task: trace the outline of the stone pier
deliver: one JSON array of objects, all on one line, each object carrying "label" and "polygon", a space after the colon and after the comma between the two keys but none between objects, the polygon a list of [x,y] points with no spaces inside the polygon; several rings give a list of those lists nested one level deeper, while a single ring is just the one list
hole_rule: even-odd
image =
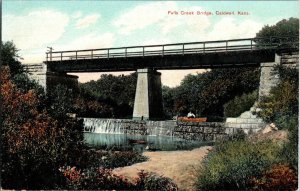
[{"label": "stone pier", "polygon": [[137,70],[138,76],[136,90],[134,106],[133,115],[133,119],[138,120],[149,120],[162,119],[163,117],[162,93],[161,84],[161,73],[151,69],[139,69]]},{"label": "stone pier", "polygon": [[[299,66],[299,52],[284,52],[286,53],[274,54],[274,62],[266,62],[260,64],[261,72],[260,77],[259,94],[258,101],[261,101],[265,96],[269,96],[272,88],[276,86],[279,82],[279,75],[274,72],[274,66],[280,65],[285,67],[298,68]],[[266,124],[263,120],[254,114],[258,110],[256,102],[253,107],[251,107],[249,111],[246,111],[236,118],[231,117],[226,119],[225,127],[240,128],[246,133],[255,132],[262,128],[264,128]]]},{"label": "stone pier", "polygon": [[275,62],[261,63],[261,73],[260,78],[259,95],[259,99],[260,101],[262,97],[270,95],[269,94],[271,89],[277,85],[279,81],[279,76],[276,74],[275,74],[273,70],[276,65],[280,65],[280,55],[279,57],[276,53],[275,58]]}]

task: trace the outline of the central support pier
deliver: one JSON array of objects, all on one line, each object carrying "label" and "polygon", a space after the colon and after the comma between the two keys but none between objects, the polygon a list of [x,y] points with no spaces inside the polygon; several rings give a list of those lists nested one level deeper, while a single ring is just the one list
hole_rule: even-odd
[{"label": "central support pier", "polygon": [[155,120],[162,119],[163,117],[162,91],[161,86],[161,73],[157,72],[156,70],[148,69],[139,69],[137,70],[138,76],[136,90],[134,106],[133,115],[133,119],[138,120]]}]

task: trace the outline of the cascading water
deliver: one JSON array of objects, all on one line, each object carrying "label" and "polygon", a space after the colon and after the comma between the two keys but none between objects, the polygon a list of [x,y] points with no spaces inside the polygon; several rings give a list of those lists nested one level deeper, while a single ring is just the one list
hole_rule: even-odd
[{"label": "cascading water", "polygon": [[[145,150],[168,150],[189,149],[201,146],[208,143],[203,142],[191,141],[185,140],[174,136],[176,121],[136,121],[128,119],[111,119],[89,118],[83,118],[84,124],[84,128],[85,132],[90,132],[84,134],[85,142],[90,146],[113,149],[114,148],[131,148],[134,150],[139,152]],[[134,142],[136,141],[142,141],[140,142]]]},{"label": "cascading water", "polygon": [[172,121],[135,121],[124,119],[112,119],[90,118],[84,118],[84,131],[87,132],[99,133],[114,134],[121,134],[125,133],[126,128],[133,130],[137,128],[138,129],[146,131],[146,135],[155,136],[173,136],[174,129],[176,122]]},{"label": "cascading water", "polygon": [[90,118],[84,118],[84,131],[87,132],[99,133],[116,134],[123,134],[124,132],[124,126],[125,124],[121,121],[123,120],[113,119],[108,119]]}]

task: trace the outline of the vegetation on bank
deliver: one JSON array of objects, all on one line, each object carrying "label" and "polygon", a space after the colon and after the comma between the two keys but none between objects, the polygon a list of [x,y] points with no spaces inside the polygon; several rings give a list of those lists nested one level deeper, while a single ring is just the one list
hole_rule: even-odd
[{"label": "vegetation on bank", "polygon": [[34,189],[38,190],[45,189],[122,189],[144,190],[147,189],[152,190],[158,187],[167,190],[177,190],[176,186],[170,179],[147,173],[140,173],[140,177],[133,183],[122,177],[114,175],[109,168],[120,167],[147,160],[141,154],[127,151],[111,151],[93,150],[86,148],[83,142],[83,127],[82,121],[70,117],[66,114],[72,112],[76,109],[77,94],[72,94],[69,89],[62,85],[56,87],[45,96],[43,89],[37,84],[29,79],[27,74],[18,60],[18,50],[12,42],[7,42],[2,45],[2,60],[3,66],[0,72],[1,110],[2,108],[1,119],[1,187],[5,189]]},{"label": "vegetation on bank", "polygon": [[[114,77],[110,75],[103,76],[100,80],[82,84],[80,93],[72,97],[69,89],[63,86],[58,86],[46,96],[41,87],[29,79],[19,60],[18,50],[12,42],[5,42],[1,50],[3,67],[0,76],[0,87],[2,108],[1,121],[1,158],[2,162],[1,185],[4,189],[122,189],[145,190],[177,190],[177,186],[170,179],[150,173],[141,172],[136,180],[132,182],[121,176],[114,175],[109,168],[113,168],[128,165],[146,160],[142,155],[130,152],[106,152],[99,150],[87,150],[83,143],[82,122],[70,118],[65,114],[75,112],[82,116],[97,117],[125,117],[132,114],[132,110],[136,80],[136,75]],[[298,120],[298,71],[294,69],[287,69],[278,67],[276,71],[280,77],[279,85],[272,89],[270,96],[263,98],[259,104],[261,110],[258,114],[266,121],[275,122],[279,128],[289,130],[289,140],[282,145],[272,142],[255,143],[240,139],[230,142],[217,144],[214,151],[210,153],[202,168],[197,184],[198,188],[203,190],[220,189],[267,189],[271,190],[286,189],[293,189],[298,185],[295,180],[297,176]],[[255,96],[252,92],[256,90],[259,84],[259,70],[250,68],[238,69],[219,69],[209,71],[196,75],[190,75],[185,78],[180,86],[173,88],[163,87],[163,94],[166,117],[171,117],[175,115],[184,115],[191,110],[198,116],[217,116],[221,117],[232,115],[238,115],[234,110],[238,107],[240,112],[248,110]],[[292,19],[280,21],[275,27],[266,26],[259,34],[264,35],[266,30],[273,35],[284,35],[276,27],[285,29],[284,24],[287,24],[289,32],[299,28],[299,20]]]},{"label": "vegetation on bank", "polygon": [[[298,69],[278,66],[272,71],[279,76],[279,82],[277,86],[272,89],[269,96],[262,98],[258,104],[259,111],[257,115],[267,122],[274,122],[279,129],[287,130],[289,138],[286,142],[265,141],[261,142],[253,142],[247,139],[241,140],[235,140],[224,143],[218,143],[215,147],[214,151],[209,154],[199,170],[198,180],[196,185],[199,190],[297,190],[298,176],[297,172],[298,168],[298,110],[299,76]],[[272,26],[265,26],[256,36],[263,37],[266,35],[280,36],[281,35],[298,35],[299,20],[292,18],[288,20],[283,20]],[[231,108],[238,107],[239,103],[243,105],[253,100],[255,93],[237,97],[225,105],[225,114],[236,116],[236,113],[230,113]]]},{"label": "vegetation on bank", "polygon": [[270,96],[266,97],[259,102],[259,106],[261,110],[258,114],[266,121],[275,122],[279,129],[287,130],[289,133],[289,138],[287,142],[263,141],[265,142],[253,142],[247,139],[235,141],[231,141],[224,143],[219,143],[215,146],[214,151],[210,153],[203,164],[198,177],[197,188],[201,190],[247,190],[251,189],[264,190],[295,190],[297,187],[298,173],[297,175],[298,163],[298,83],[298,70],[290,68],[277,67],[275,71],[280,75],[280,81],[278,85],[271,90]]},{"label": "vegetation on bank", "polygon": [[[259,85],[259,69],[251,68],[235,68],[233,69],[216,69],[195,75],[189,75],[184,78],[180,86],[173,88],[164,86],[162,91],[163,97],[164,112],[166,119],[170,119],[176,115],[185,117],[190,110],[198,116],[208,117],[210,119],[214,116],[212,120],[219,118],[222,120],[224,116],[224,109],[223,105],[237,96],[253,92]],[[122,76],[102,75],[99,80],[81,84],[81,95],[76,104],[76,112],[83,116],[105,117],[120,118],[125,118],[132,115],[136,82],[137,78],[135,73],[128,76]],[[244,111],[248,110],[249,104],[243,107]]]}]

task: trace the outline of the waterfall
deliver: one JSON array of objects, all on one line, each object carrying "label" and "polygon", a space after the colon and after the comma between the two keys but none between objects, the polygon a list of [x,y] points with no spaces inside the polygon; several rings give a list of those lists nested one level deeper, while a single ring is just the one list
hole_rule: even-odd
[{"label": "waterfall", "polygon": [[84,118],[84,131],[87,132],[100,133],[119,134],[123,134],[124,132],[124,126],[125,124],[119,119],[109,119],[91,118]]},{"label": "waterfall", "polygon": [[176,122],[172,121],[135,121],[127,119],[113,119],[91,118],[84,118],[84,131],[87,132],[113,134],[123,134],[127,131],[132,132],[128,134],[135,134],[135,131],[141,132],[146,131],[145,135],[156,136],[173,136],[174,130],[174,128],[176,124]]}]

